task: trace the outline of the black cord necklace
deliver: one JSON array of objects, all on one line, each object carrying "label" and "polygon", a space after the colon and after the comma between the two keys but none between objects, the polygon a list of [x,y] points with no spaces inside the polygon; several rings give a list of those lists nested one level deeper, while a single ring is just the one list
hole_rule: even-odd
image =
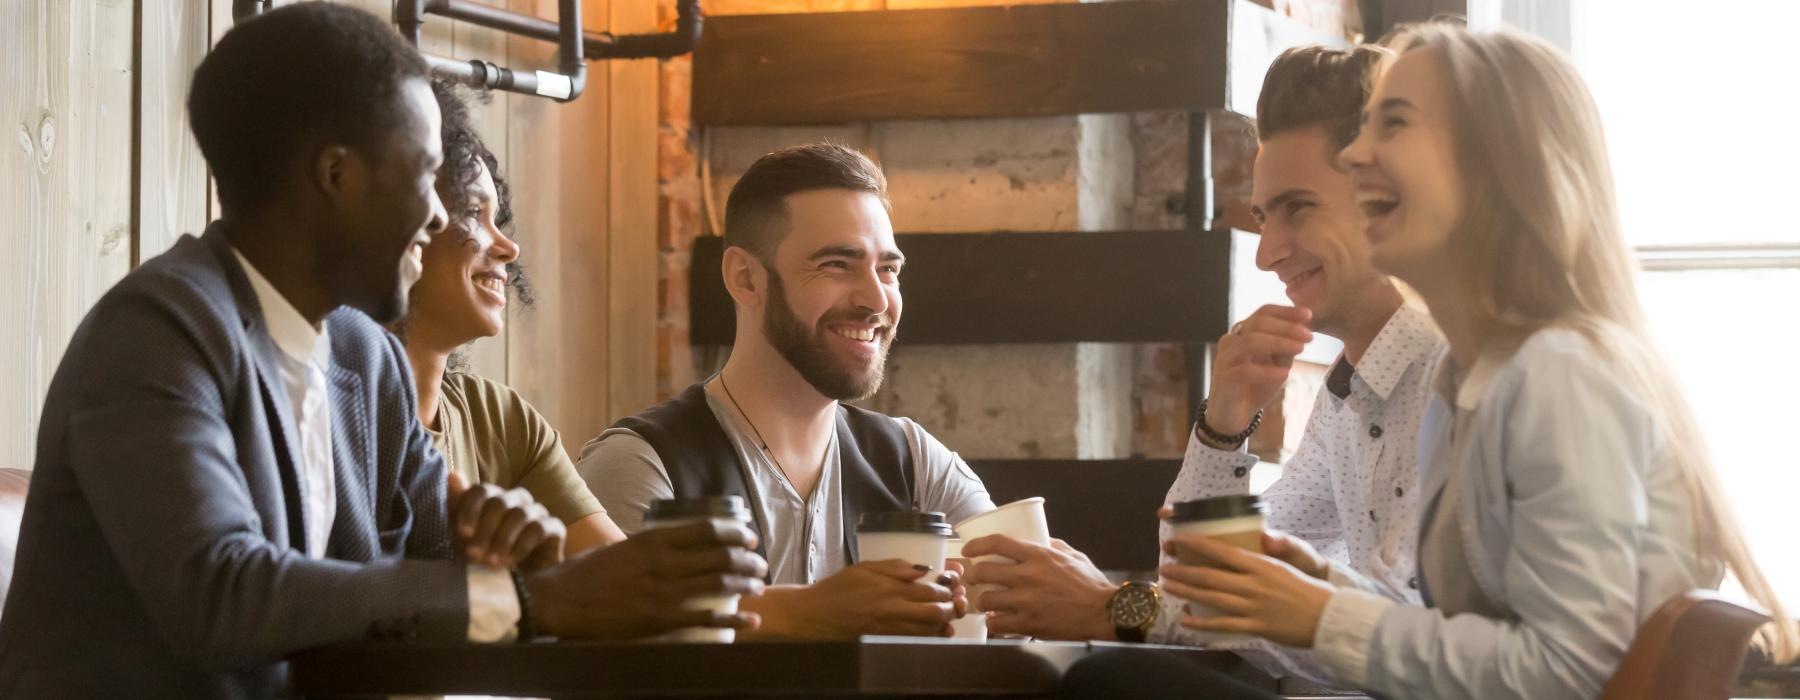
[{"label": "black cord necklace", "polygon": [[765,455],[776,467],[779,472],[788,483],[790,487],[794,487],[794,482],[778,459],[773,453],[767,442],[754,422],[742,408],[731,391],[723,373],[721,372],[717,375],[720,384],[734,408],[752,430],[758,444]]}]

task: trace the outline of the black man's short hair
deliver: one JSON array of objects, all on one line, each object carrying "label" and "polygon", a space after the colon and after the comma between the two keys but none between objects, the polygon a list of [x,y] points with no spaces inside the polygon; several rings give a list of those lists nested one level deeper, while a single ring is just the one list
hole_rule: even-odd
[{"label": "black man's short hair", "polygon": [[217,182],[219,198],[225,211],[260,209],[276,199],[294,160],[309,157],[325,145],[338,144],[372,154],[398,126],[400,95],[408,80],[428,78],[428,69],[420,54],[379,18],[361,10],[325,2],[299,2],[250,19],[228,31],[197,68],[188,98],[190,125]]}]

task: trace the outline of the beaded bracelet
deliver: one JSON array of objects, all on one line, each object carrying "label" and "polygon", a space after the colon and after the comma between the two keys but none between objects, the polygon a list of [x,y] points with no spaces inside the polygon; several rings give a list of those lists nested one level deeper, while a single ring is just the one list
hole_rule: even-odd
[{"label": "beaded bracelet", "polygon": [[1246,429],[1236,435],[1225,435],[1218,433],[1209,427],[1205,419],[1209,399],[1203,399],[1200,405],[1197,426],[1199,430],[1205,439],[1219,445],[1230,447],[1235,447],[1245,442],[1260,426],[1264,413],[1259,409]]}]

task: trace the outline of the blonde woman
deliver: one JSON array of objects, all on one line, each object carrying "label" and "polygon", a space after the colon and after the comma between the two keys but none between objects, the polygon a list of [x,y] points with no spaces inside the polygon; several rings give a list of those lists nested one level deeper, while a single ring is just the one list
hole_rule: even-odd
[{"label": "blonde woman", "polygon": [[[1419,558],[1427,609],[1395,602],[1284,537],[1271,538],[1282,560],[1242,552],[1200,537],[1172,542],[1220,562],[1223,568],[1165,567],[1168,592],[1228,612],[1224,617],[1184,619],[1195,630],[1252,633],[1289,646],[1310,647],[1339,680],[1384,697],[1591,698],[1598,695],[1642,622],[1662,603],[1687,589],[1715,587],[1729,572],[1759,604],[1789,619],[1748,552],[1675,381],[1649,341],[1634,284],[1634,264],[1621,233],[1599,118],[1586,88],[1566,59],[1541,41],[1510,33],[1478,34],[1444,24],[1417,27],[1397,43],[1401,54],[1375,85],[1359,136],[1339,157],[1354,179],[1376,265],[1419,291],[1450,345],[1420,437],[1423,511]],[[1796,638],[1792,621],[1765,629],[1760,642],[1780,660],[1793,658]]]}]

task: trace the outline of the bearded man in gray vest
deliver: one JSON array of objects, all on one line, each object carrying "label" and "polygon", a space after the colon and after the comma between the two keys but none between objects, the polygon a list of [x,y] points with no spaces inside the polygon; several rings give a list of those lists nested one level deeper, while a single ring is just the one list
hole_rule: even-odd
[{"label": "bearded man in gray vest", "polygon": [[813,144],[772,153],[758,160],[735,185],[727,202],[722,277],[736,308],[736,335],[730,358],[718,374],[689,388],[675,399],[623,420],[587,444],[577,468],[627,534],[643,530],[642,514],[653,499],[740,494],[750,503],[773,584],[761,599],[745,599],[744,609],[761,614],[761,628],[747,637],[851,638],[863,634],[945,635],[965,606],[956,570],[931,579],[901,560],[858,562],[854,527],[861,513],[900,510],[940,511],[953,523],[994,508],[985,488],[964,461],[915,423],[844,404],[873,395],[882,382],[885,360],[901,317],[900,276],[904,261],[891,229],[885,175],[865,155],[841,145]]}]

